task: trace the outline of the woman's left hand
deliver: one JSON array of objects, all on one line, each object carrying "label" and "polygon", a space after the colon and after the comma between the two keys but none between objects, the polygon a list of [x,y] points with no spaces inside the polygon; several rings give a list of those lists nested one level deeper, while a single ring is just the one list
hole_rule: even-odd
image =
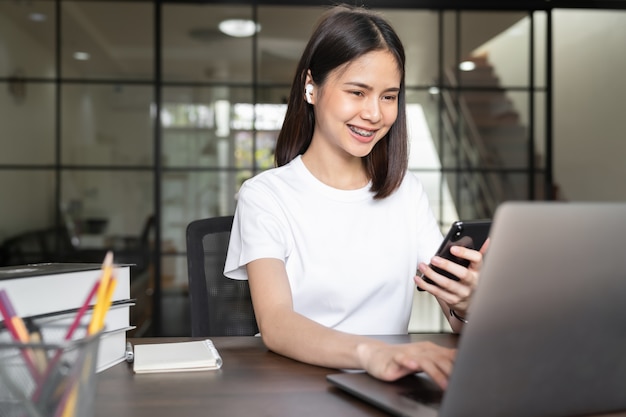
[{"label": "woman's left hand", "polygon": [[452,246],[450,250],[453,256],[471,261],[467,268],[452,261],[436,256],[431,259],[432,265],[446,271],[459,278],[458,282],[436,272],[428,265],[424,263],[420,263],[419,267],[420,273],[429,278],[438,285],[430,284],[426,282],[419,276],[414,277],[416,284],[422,289],[430,293],[445,303],[459,315],[465,316],[469,307],[471,297],[478,283],[480,271],[483,261],[483,257],[487,250],[489,243],[488,238],[479,251],[459,246]]}]

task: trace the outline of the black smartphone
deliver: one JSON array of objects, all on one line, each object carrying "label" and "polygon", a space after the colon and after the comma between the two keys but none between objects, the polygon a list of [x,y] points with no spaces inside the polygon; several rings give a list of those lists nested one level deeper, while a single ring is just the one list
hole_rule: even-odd
[{"label": "black smartphone", "polygon": [[[488,237],[492,221],[490,220],[472,220],[470,221],[455,221],[451,226],[445,238],[436,253],[437,256],[450,260],[465,267],[469,266],[469,261],[456,257],[450,253],[451,246],[462,246],[476,250],[480,249]],[[457,277],[430,264],[431,268],[438,273],[443,275],[451,279],[459,281]],[[428,278],[424,277],[425,281],[431,284],[435,283]],[[418,286],[417,290],[425,291]]]}]

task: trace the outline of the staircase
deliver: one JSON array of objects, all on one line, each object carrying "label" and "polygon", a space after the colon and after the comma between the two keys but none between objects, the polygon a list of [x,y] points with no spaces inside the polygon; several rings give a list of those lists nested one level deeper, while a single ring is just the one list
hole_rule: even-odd
[{"label": "staircase", "polygon": [[[466,178],[455,179],[455,172],[448,175],[448,181],[456,182],[457,189],[461,191],[455,197],[457,208],[472,205],[472,209],[464,216],[492,217],[498,204],[507,200],[528,200],[530,183],[527,169],[530,167],[529,146],[530,135],[527,127],[522,124],[512,102],[507,96],[507,90],[502,87],[493,67],[485,56],[478,56],[468,59],[475,64],[475,70],[458,72],[451,70],[446,71],[444,84],[454,88],[442,91],[445,147],[439,150],[441,159],[456,161],[462,172],[466,166],[472,168],[473,172],[464,174]],[[543,198],[543,179],[536,177],[534,198]],[[536,165],[541,165],[541,155],[534,155]]]},{"label": "staircase", "polygon": [[[461,100],[465,102],[476,127],[488,151],[492,156],[497,168],[518,168],[525,169],[528,165],[528,144],[529,136],[527,127],[521,124],[518,112],[514,108],[513,104],[506,94],[506,90],[501,88],[499,78],[495,75],[494,68],[488,62],[486,57],[480,56],[469,59],[477,65],[474,70],[460,73],[460,86],[485,87],[490,89],[483,91],[466,91],[460,94]],[[520,198],[525,198],[526,194],[518,192]]]}]

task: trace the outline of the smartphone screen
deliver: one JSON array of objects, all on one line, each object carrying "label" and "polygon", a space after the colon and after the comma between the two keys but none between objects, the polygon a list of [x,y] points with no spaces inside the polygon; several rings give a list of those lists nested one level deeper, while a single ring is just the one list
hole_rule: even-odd
[{"label": "smartphone screen", "polygon": [[[491,220],[474,220],[470,221],[454,221],[442,243],[436,253],[437,256],[450,260],[465,267],[469,266],[469,261],[456,257],[450,253],[451,246],[463,246],[475,250],[479,250],[488,238],[491,225]],[[457,277],[432,265],[430,265],[434,271],[451,279],[459,281]],[[429,283],[434,284],[429,278],[424,277],[424,280]],[[418,290],[423,291],[419,286]]]}]

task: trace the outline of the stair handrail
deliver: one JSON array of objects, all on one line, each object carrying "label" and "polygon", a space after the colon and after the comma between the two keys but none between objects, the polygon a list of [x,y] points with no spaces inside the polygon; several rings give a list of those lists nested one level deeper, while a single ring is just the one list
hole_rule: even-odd
[{"label": "stair handrail", "polygon": [[[459,112],[462,117],[460,120],[463,123],[468,136],[461,134],[459,139],[455,131],[454,136],[458,141],[463,152],[463,156],[469,156],[472,161],[477,162],[471,155],[476,153],[479,165],[485,162],[489,163],[502,164],[499,156],[491,154],[487,151],[484,140],[475,123],[474,119],[464,98],[460,96],[457,97],[459,111],[457,113],[456,106],[449,90],[440,89],[445,109],[454,124],[459,123]],[[488,209],[490,215],[494,213],[498,204],[505,199],[502,181],[495,173],[491,172],[478,171],[480,174],[478,184]],[[458,83],[455,74],[449,69],[444,70],[444,75],[451,87],[457,87]]]},{"label": "stair handrail", "polygon": [[[478,177],[478,185],[480,189],[478,192],[472,192],[472,197],[470,202],[473,209],[473,213],[481,217],[489,217],[494,213],[491,207],[496,203],[492,201],[489,189],[485,187],[485,182],[481,174]],[[448,143],[448,149],[455,154],[457,147],[457,142],[460,148],[460,153],[467,158],[474,160],[476,159],[476,152],[469,147],[465,145],[466,141],[456,141],[456,131],[454,123],[449,115],[445,112],[442,116],[443,128],[445,137],[449,138]],[[464,184],[477,184],[476,178],[472,178],[468,172],[461,171],[457,174],[465,180]],[[462,204],[464,201],[457,201],[456,204]]]}]

